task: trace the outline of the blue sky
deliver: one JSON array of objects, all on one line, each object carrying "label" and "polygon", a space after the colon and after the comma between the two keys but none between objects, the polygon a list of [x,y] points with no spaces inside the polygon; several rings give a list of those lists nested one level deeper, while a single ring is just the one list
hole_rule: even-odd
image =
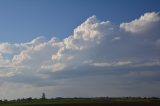
[{"label": "blue sky", "polygon": [[11,43],[20,42],[25,42],[29,41],[38,36],[46,36],[47,39],[49,39],[53,36],[55,36],[61,39],[72,34],[74,28],[81,24],[84,20],[93,15],[95,15],[101,20],[109,20],[113,22],[114,23],[119,23],[128,21],[136,18],[142,14],[146,12],[151,12],[153,11],[158,12],[160,9],[160,1],[154,0],[155,1],[147,0],[140,0],[142,1],[137,0],[131,1],[133,0],[119,0],[121,1],[113,0],[100,0],[102,1],[94,0],[66,0],[68,1],[60,0],[6,0],[0,0],[0,38],[1,36],[0,42],[13,42]]},{"label": "blue sky", "polygon": [[160,1],[156,0],[110,0],[0,0],[0,99],[11,99],[32,97],[37,98],[41,97],[42,92],[46,92],[46,97],[50,98],[55,97],[86,97],[109,96],[114,97],[133,96],[150,97],[155,96],[160,97],[160,29]]}]

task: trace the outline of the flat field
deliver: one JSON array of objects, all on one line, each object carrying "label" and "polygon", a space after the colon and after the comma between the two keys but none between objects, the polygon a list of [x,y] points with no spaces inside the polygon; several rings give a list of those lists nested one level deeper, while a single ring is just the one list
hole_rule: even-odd
[{"label": "flat field", "polygon": [[151,99],[60,99],[58,100],[32,100],[26,101],[28,100],[22,101],[12,101],[0,102],[0,106],[160,106],[160,100],[158,99],[155,100]]}]

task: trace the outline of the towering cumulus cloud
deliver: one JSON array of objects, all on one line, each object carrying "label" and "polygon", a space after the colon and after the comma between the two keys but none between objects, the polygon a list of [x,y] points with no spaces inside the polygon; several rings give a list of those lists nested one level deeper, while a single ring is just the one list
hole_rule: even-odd
[{"label": "towering cumulus cloud", "polygon": [[[90,86],[96,89],[97,86],[101,86],[103,92],[106,87],[105,83],[110,83],[118,89],[120,83],[124,87],[130,87],[130,84],[134,85],[138,80],[138,87],[143,83],[145,87],[150,85],[150,83],[155,82],[160,88],[160,54],[160,17],[159,13],[149,12],[130,22],[121,23],[120,25],[113,24],[109,21],[102,21],[98,20],[95,16],[90,17],[78,27],[74,29],[73,34],[62,40],[57,39],[59,38],[54,37],[49,40],[41,36],[34,39],[30,42],[22,43],[16,43],[12,44],[8,42],[0,42],[0,78],[2,82],[0,82],[2,87],[9,86],[6,84],[22,84],[30,86],[35,87],[40,87],[57,86],[60,84],[62,84],[64,88],[70,84],[72,84],[78,87],[79,84],[82,85],[90,84]],[[77,79],[77,83],[71,81],[70,83],[63,85],[63,81],[71,80],[73,79]],[[93,89],[92,94],[96,94]],[[102,85],[97,82],[101,81]],[[89,90],[91,88],[85,88]],[[85,78],[88,77],[89,79]]]}]

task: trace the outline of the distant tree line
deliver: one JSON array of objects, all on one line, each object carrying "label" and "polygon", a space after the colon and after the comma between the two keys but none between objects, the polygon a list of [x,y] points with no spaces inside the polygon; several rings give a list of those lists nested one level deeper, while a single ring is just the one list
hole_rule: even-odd
[{"label": "distant tree line", "polygon": [[14,100],[10,100],[4,99],[5,100],[0,100],[1,103],[8,102],[26,102],[35,101],[39,101],[46,100],[44,101],[51,100],[141,100],[139,99],[144,100],[156,100],[160,101],[160,98],[158,97],[93,97],[89,98],[81,97],[67,98],[60,97],[52,98],[48,99],[48,97],[47,99],[45,93],[42,93],[42,97],[40,98],[34,98],[30,97],[26,98],[19,98]]}]

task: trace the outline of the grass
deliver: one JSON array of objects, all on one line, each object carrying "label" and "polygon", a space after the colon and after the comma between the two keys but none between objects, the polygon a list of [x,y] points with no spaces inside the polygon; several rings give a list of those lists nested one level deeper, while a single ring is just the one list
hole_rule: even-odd
[{"label": "grass", "polygon": [[22,101],[14,101],[2,102],[1,101],[0,106],[160,106],[160,100],[158,99],[159,100],[151,99],[121,99],[123,98],[117,99],[119,98],[113,99],[102,99],[98,98],[90,99],[92,98],[88,99],[87,98],[85,99],[68,99],[52,100],[38,100]]}]

